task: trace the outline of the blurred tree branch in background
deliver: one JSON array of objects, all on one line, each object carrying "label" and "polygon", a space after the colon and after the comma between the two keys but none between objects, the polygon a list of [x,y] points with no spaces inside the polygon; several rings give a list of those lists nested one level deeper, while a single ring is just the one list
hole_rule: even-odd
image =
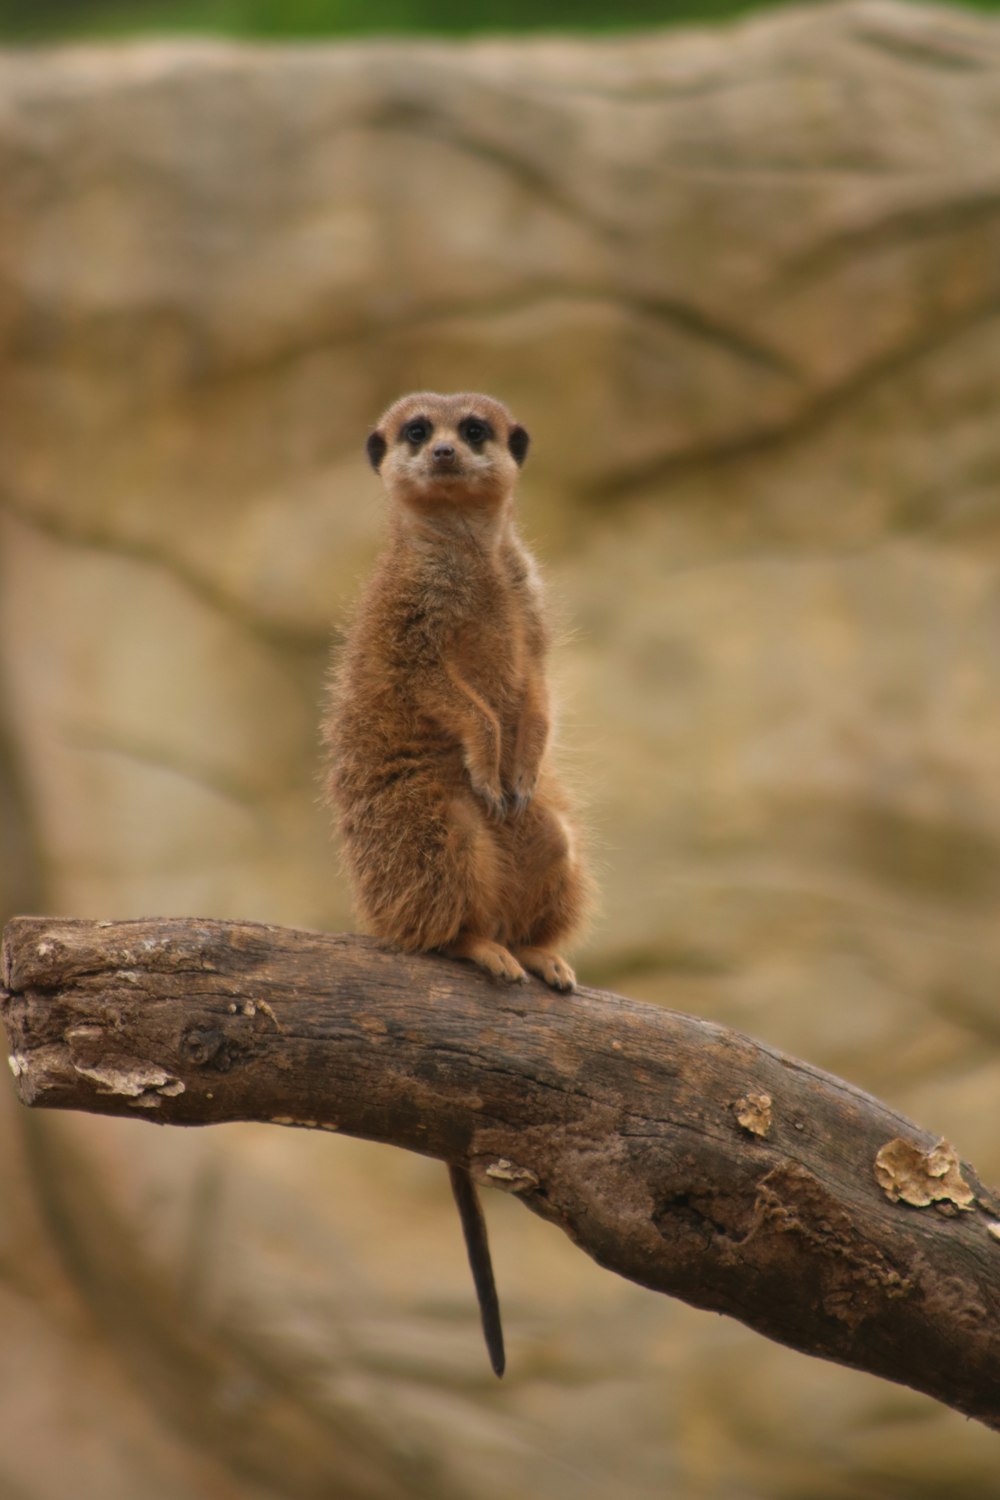
[{"label": "blurred tree branch in background", "polygon": [[946,1146],[853,1086],[731,1031],[690,1017],[593,991],[562,997],[540,986],[501,988],[470,967],[433,957],[392,954],[368,939],[235,922],[169,919],[113,923],[17,918],[5,930],[0,999],[18,1091],[24,1103],[189,1125],[251,1120],[339,1131],[467,1165],[479,1182],[513,1192],[601,1264],[640,1284],[738,1318],[781,1343],[913,1386],[1000,1431],[1000,1202]]}]

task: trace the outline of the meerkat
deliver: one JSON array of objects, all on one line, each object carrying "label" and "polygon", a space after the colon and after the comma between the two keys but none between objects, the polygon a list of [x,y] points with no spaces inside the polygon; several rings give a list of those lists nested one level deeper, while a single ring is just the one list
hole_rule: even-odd
[{"label": "meerkat", "polygon": [[[528,971],[562,992],[575,988],[575,974],[558,949],[583,923],[591,891],[568,801],[549,763],[550,710],[545,668],[549,639],[539,572],[516,530],[514,490],[530,437],[502,403],[486,395],[422,393],[407,395],[390,406],[367,439],[367,454],[390,500],[388,543],[364,592],[334,673],[323,735],[329,754],[328,789],[358,907],[373,933],[407,952],[432,951],[471,961],[500,983],[526,983]],[[503,1343],[481,1208],[467,1169],[450,1167],[494,1369],[503,1373]]]}]

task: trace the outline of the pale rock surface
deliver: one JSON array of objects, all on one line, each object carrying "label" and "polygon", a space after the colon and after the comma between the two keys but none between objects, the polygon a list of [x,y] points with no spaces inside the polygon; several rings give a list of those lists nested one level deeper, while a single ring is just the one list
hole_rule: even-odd
[{"label": "pale rock surface", "polygon": [[[376,549],[384,511],[361,444],[378,410],[406,388],[486,388],[507,399],[534,433],[522,507],[566,628],[559,655],[566,757],[589,805],[604,908],[579,965],[585,978],[738,1026],[858,1081],[953,1141],[987,1178],[1000,1178],[1000,419],[1000,27],[955,11],[865,1],[770,14],[721,30],[630,38],[269,48],[180,42],[34,52],[0,58],[0,891],[4,906],[90,916],[196,913],[335,927],[352,921],[318,797],[317,720],[327,645]],[[157,1495],[661,1497],[1000,1496],[997,1439],[907,1392],[790,1354],[742,1330],[612,1280],[508,1199],[488,1203],[509,1330],[511,1374],[498,1392],[480,1350],[463,1258],[439,1166],[356,1143],[246,1126],[192,1136],[89,1119],[24,1120],[9,1107],[3,1137],[1,1491],[32,1500]]]}]

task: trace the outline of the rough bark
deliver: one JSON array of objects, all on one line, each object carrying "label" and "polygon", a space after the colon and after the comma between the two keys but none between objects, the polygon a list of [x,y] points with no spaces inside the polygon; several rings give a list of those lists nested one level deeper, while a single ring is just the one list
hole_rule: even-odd
[{"label": "rough bark", "polygon": [[4,933],[1,1001],[18,1093],[25,1104],[140,1117],[180,1126],[248,1119],[346,1132],[467,1165],[480,1183],[512,1191],[604,1266],[642,1285],[738,1318],[778,1342],[913,1386],[1000,1431],[1000,1201],[935,1138],[852,1085],[745,1037],[691,1017],[586,989],[567,998],[540,986],[502,988],[464,964],[387,952],[365,938],[195,919],[102,923],[18,917]]}]

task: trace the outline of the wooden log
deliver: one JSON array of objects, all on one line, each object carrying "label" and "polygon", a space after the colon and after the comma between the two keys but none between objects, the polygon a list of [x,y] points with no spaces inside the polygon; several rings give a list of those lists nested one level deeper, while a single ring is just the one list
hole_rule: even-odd
[{"label": "wooden log", "polygon": [[187,919],[102,923],[17,917],[5,929],[0,1002],[18,1094],[26,1105],[136,1116],[180,1126],[251,1120],[345,1132],[468,1166],[477,1182],[513,1192],[602,1265],[642,1285],[738,1318],[772,1339],[916,1388],[1000,1431],[1000,1200],[949,1147],[858,1088],[732,1031],[688,1016],[587,989],[565,997],[540,985],[504,986],[453,960],[387,952],[372,940],[245,923]]}]

